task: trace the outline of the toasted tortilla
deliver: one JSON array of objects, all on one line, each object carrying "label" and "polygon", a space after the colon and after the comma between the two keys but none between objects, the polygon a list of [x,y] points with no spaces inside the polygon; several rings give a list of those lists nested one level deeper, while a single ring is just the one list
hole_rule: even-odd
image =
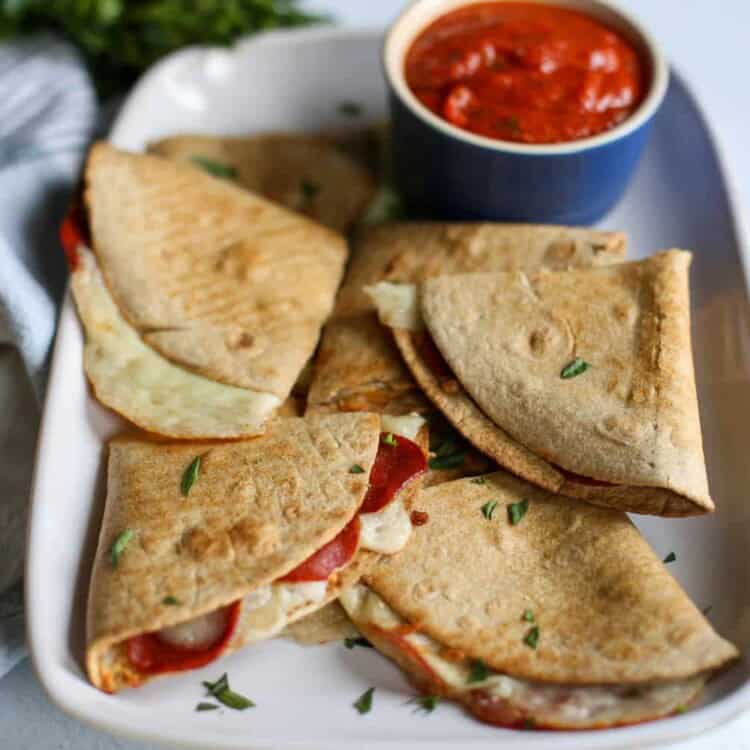
[{"label": "toasted tortilla", "polygon": [[355,638],[361,635],[337,600],[290,625],[283,631],[282,635],[302,645],[322,645],[336,641],[342,641],[348,638]]},{"label": "toasted tortilla", "polygon": [[[737,657],[737,648],[718,636],[624,513],[571,502],[525,483],[503,471],[484,477],[447,483],[421,492],[417,507],[428,514],[428,523],[415,529],[410,544],[397,555],[380,560],[363,581],[405,625],[415,626],[420,637],[436,643],[459,671],[464,661],[479,660],[496,673],[549,688],[555,686],[656,688],[681,681],[669,701],[658,700],[634,717],[625,700],[620,708],[595,717],[567,716],[567,725],[580,728],[643,720],[675,710],[684,701],[693,697],[707,675]],[[475,686],[462,679],[459,689],[435,677],[427,687],[465,701],[477,715],[488,707],[479,694],[466,698]],[[370,637],[360,606],[345,594],[342,602],[358,628]],[[510,524],[508,507],[524,499],[528,502],[527,511],[516,525]],[[546,725],[566,726],[565,716],[552,712]],[[539,629],[535,649],[525,641],[532,626]],[[487,502],[497,504],[487,519]],[[529,713],[515,718],[540,719]]]},{"label": "toasted tortilla", "polygon": [[238,438],[262,434],[267,420],[279,406],[280,401],[275,395],[227,385],[197,375],[173,363],[144,343],[136,331],[123,317],[112,299],[92,253],[84,247],[78,247],[78,266],[71,276],[71,288],[85,332],[84,367],[97,399],[103,404],[143,429],[164,436],[182,439]]},{"label": "toasted tortilla", "polygon": [[375,194],[376,186],[370,170],[345,150],[347,143],[340,144],[335,137],[315,136],[299,134],[262,134],[245,137],[221,137],[197,135],[176,135],[149,145],[149,153],[196,166],[196,159],[206,159],[236,170],[236,180],[239,185],[337,231],[346,232],[361,218]]},{"label": "toasted tortilla", "polygon": [[[461,385],[491,423],[501,428],[493,437],[507,446],[514,441],[549,464],[538,467],[524,465],[508,451],[495,451],[491,456],[516,473],[547,488],[603,505],[631,511],[673,516],[695,515],[714,509],[708,490],[691,348],[688,276],[690,253],[669,250],[643,261],[606,268],[526,275],[522,273],[466,275],[428,280],[420,289],[421,311],[429,333]],[[561,378],[562,369],[579,356],[591,367],[578,377]],[[583,478],[579,481],[562,473],[558,467]],[[549,470],[551,464],[561,478],[556,481]],[[472,440],[474,424],[464,431]],[[502,431],[512,437],[510,442],[502,440]],[[603,487],[585,480],[610,483]]]},{"label": "toasted tortilla", "polygon": [[122,152],[102,143],[93,146],[87,163],[85,196],[94,250],[111,293],[120,310],[148,344],[169,359],[205,377],[231,385],[273,394],[283,402],[316,346],[322,324],[330,312],[348,252],[343,236],[240,188],[230,180],[213,177],[190,166],[147,155]]},{"label": "toasted tortilla", "polygon": [[[123,645],[130,637],[185,622],[234,602],[287,574],[337,535],[355,515],[364,498],[379,442],[380,420],[375,414],[348,414],[273,421],[264,436],[248,442],[170,445],[119,439],[110,445],[107,498],[89,592],[86,664],[92,683],[109,692],[148,679],[131,666]],[[345,586],[350,586],[375,558],[361,549],[350,566],[339,572],[322,601],[293,613],[298,618],[327,602]],[[187,496],[180,491],[184,472],[197,455],[202,456],[200,472]],[[238,648],[249,639],[250,616],[245,610],[227,651]],[[113,543],[125,529],[134,533],[115,567],[110,559]],[[362,474],[349,473],[354,462],[366,469]],[[178,606],[165,606],[164,597],[175,597]]]},{"label": "toasted tortilla", "polygon": [[363,290],[364,286],[383,281],[414,283],[434,276],[479,271],[535,270],[542,266],[557,269],[609,264],[621,260],[625,251],[625,238],[623,234],[565,227],[500,224],[454,224],[411,222],[392,222],[368,228],[358,237],[350,266],[337,300],[333,316],[326,326],[316,363],[315,375],[308,399],[309,409],[316,411],[340,407],[347,411],[353,401],[386,413],[399,414],[428,406],[388,334],[378,323],[374,305]]}]

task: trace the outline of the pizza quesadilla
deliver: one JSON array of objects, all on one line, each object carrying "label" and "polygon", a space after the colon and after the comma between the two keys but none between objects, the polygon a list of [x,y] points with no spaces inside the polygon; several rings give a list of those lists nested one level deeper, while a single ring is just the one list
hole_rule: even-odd
[{"label": "pizza quesadilla", "polygon": [[607,267],[560,272],[477,274],[433,278],[418,286],[380,284],[369,288],[385,324],[394,330],[396,341],[414,376],[455,427],[478,448],[516,474],[549,490],[609,507],[664,516],[683,516],[713,511],[706,474],[691,351],[688,276],[690,253],[670,250],[643,261]]},{"label": "pizza quesadilla", "polygon": [[681,711],[696,698],[710,674],[739,656],[734,646],[715,633],[624,513],[571,502],[530,485],[502,471],[485,477],[446,483],[422,492],[417,506],[427,519],[400,554],[384,559],[366,573],[363,582],[344,592],[339,599],[358,629],[378,648],[400,665],[423,693],[457,700],[479,719],[498,726],[567,729],[589,729],[641,722]]},{"label": "pizza quesadilla", "polygon": [[326,605],[383,555],[402,549],[411,534],[411,524],[404,530],[400,517],[406,514],[405,498],[426,466],[423,451],[407,437],[384,433],[378,415],[350,414],[273,421],[265,435],[252,441],[217,444],[167,444],[121,439],[110,445],[107,500],[89,593],[87,667],[91,682],[107,692],[141,684],[154,676],[196,668],[246,644],[275,636],[288,624]]},{"label": "pizza quesadilla", "polygon": [[371,172],[361,160],[348,153],[351,139],[297,134],[260,134],[246,137],[222,137],[198,135],[176,135],[149,145],[149,152],[175,161],[184,162],[214,173],[230,176],[242,187],[338,231],[347,233],[362,216],[375,195],[376,186]]}]

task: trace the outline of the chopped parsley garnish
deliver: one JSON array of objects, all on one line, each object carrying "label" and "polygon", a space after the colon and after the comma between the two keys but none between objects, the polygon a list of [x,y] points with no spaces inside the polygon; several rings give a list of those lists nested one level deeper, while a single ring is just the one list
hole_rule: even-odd
[{"label": "chopped parsley garnish", "polygon": [[119,534],[112,545],[110,552],[111,563],[114,568],[118,567],[119,560],[122,554],[134,535],[134,531],[130,529],[126,529]]},{"label": "chopped parsley garnish", "polygon": [[540,634],[539,626],[531,627],[524,637],[523,642],[532,649],[536,649],[539,640]]},{"label": "chopped parsley garnish", "polygon": [[186,469],[181,480],[181,492],[183,496],[187,497],[191,489],[197,480],[200,472],[202,457],[200,456],[196,456]]},{"label": "chopped parsley garnish", "polygon": [[521,130],[520,122],[518,117],[514,116],[505,116],[498,119],[497,123],[500,128],[506,128],[510,130],[513,134],[519,134]]},{"label": "chopped parsley garnish", "polygon": [[525,621],[530,623],[534,623],[535,619],[533,611],[530,609],[525,609],[521,618]]},{"label": "chopped parsley garnish", "polygon": [[175,597],[170,595],[165,597],[162,601],[163,605],[174,606],[178,606],[182,603]]},{"label": "chopped parsley garnish", "polygon": [[522,519],[528,511],[529,502],[528,499],[524,499],[516,503],[510,504],[507,508],[508,518],[511,525],[517,525]]},{"label": "chopped parsley garnish", "polygon": [[360,474],[365,473],[365,469],[360,465],[359,464],[355,464],[353,465],[352,465],[349,471],[350,474]]},{"label": "chopped parsley garnish", "polygon": [[470,480],[471,483],[479,485],[483,485],[486,484],[487,479],[483,476],[479,476],[474,478]]},{"label": "chopped parsley garnish", "polygon": [[444,470],[457,468],[463,465],[465,459],[466,453],[465,451],[460,451],[450,455],[433,457],[429,461],[429,468],[436,470]]},{"label": "chopped parsley garnish", "polygon": [[207,682],[202,683],[209,693],[221,703],[229,708],[236,710],[244,710],[251,707],[255,707],[254,702],[230,689],[227,675],[225,672],[215,683]]},{"label": "chopped parsley garnish", "polygon": [[523,728],[526,729],[532,729],[536,728],[536,723],[533,719],[529,718],[524,718],[523,723]]},{"label": "chopped parsley garnish", "polygon": [[238,175],[238,171],[234,166],[219,162],[204,156],[198,155],[194,155],[190,158],[194,164],[213,176],[224,179],[236,179]]},{"label": "chopped parsley garnish", "polygon": [[409,704],[416,704],[415,708],[415,712],[420,712],[429,713],[433,712],[441,700],[439,696],[433,695],[428,695],[426,696],[418,696],[408,701]]},{"label": "chopped parsley garnish", "polygon": [[217,710],[221,707],[215,704],[206,702],[201,702],[197,704],[197,705],[195,710],[199,712]]},{"label": "chopped parsley garnish", "polygon": [[347,649],[353,649],[358,646],[365,648],[374,648],[368,640],[363,637],[349,637],[351,638],[346,638],[344,642]]},{"label": "chopped parsley garnish", "polygon": [[354,708],[361,714],[369,713],[372,707],[373,696],[375,688],[371,687],[362,694],[353,704]]},{"label": "chopped parsley garnish", "polygon": [[498,501],[489,501],[481,507],[481,511],[484,517],[488,520],[492,520],[493,515],[496,508],[498,504]]},{"label": "chopped parsley garnish", "polygon": [[663,562],[666,564],[672,563],[672,562],[676,561],[676,554],[672,551],[664,558]]},{"label": "chopped parsley garnish", "polygon": [[471,665],[470,672],[467,678],[467,684],[475,683],[485,681],[489,676],[489,669],[483,661],[477,659],[472,661]]},{"label": "chopped parsley garnish", "polygon": [[339,112],[344,115],[350,117],[359,117],[363,111],[362,105],[354,101],[347,100],[340,102],[338,108]]},{"label": "chopped parsley garnish", "polygon": [[388,432],[390,433],[385,434],[382,439],[383,443],[392,447],[396,447],[399,443],[392,432]]},{"label": "chopped parsley garnish", "polygon": [[688,707],[684,705],[680,705],[675,709],[675,713],[678,714],[683,714],[687,712],[688,711]]},{"label": "chopped parsley garnish", "polygon": [[303,196],[308,202],[313,200],[320,190],[320,186],[308,180],[303,180],[300,185],[301,191]]},{"label": "chopped parsley garnish", "polygon": [[569,379],[580,375],[587,371],[590,367],[590,365],[580,357],[577,357],[564,367],[559,375],[563,379]]}]

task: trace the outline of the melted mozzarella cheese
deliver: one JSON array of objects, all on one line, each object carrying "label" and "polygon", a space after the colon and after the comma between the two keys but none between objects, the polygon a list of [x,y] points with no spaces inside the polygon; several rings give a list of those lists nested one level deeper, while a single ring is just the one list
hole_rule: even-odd
[{"label": "melted mozzarella cheese", "polygon": [[392,501],[380,511],[371,513],[363,513],[359,514],[360,524],[360,545],[369,550],[383,554],[392,554],[402,549],[409,540],[412,530],[412,524],[401,500],[397,499]]},{"label": "melted mozzarella cheese", "polygon": [[381,415],[381,430],[384,432],[390,432],[404,437],[412,441],[416,440],[418,434],[422,427],[426,424],[426,420],[418,414],[413,413],[401,416]]},{"label": "melted mozzarella cheese", "polygon": [[179,648],[198,650],[206,649],[218,641],[226,630],[227,620],[224,608],[222,608],[182,623],[158,631],[158,638],[163,641]]},{"label": "melted mozzarella cheese", "polygon": [[[499,673],[491,673],[485,681],[470,683],[471,659],[455,661],[446,659],[439,643],[425,634],[413,632],[401,636],[421,657],[454,694],[480,690],[490,696],[507,700],[531,716],[538,716],[552,724],[582,724],[616,722],[622,720],[637,720],[667,714],[691,699],[700,689],[705,680],[703,676],[651,685],[580,686],[534,682]],[[391,630],[406,623],[371,588],[358,583],[340,596],[339,600],[355,625],[372,625],[384,630]]]},{"label": "melted mozzarella cheese", "polygon": [[419,306],[417,286],[409,284],[396,284],[388,282],[380,282],[374,285],[365,286],[364,291],[372,300],[377,308],[380,321],[388,327],[412,330],[421,330],[424,326]]}]

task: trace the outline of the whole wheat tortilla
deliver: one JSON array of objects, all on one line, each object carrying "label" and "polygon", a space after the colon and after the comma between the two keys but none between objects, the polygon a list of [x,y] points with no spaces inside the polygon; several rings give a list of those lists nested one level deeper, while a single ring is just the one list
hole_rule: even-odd
[{"label": "whole wheat tortilla", "polygon": [[[670,250],[643,261],[604,268],[555,272],[464,275],[427,280],[420,289],[422,315],[432,338],[467,393],[489,421],[500,428],[494,438],[509,447],[514,441],[552,466],[559,477],[557,483],[548,466],[523,466],[516,457],[497,449],[490,455],[508,468],[541,485],[606,506],[661,515],[691,515],[713,510],[706,474],[691,350],[688,277],[690,253]],[[561,371],[578,356],[591,366],[585,373],[565,380]],[[604,487],[566,479],[557,467],[583,477],[617,485]],[[465,431],[471,440],[476,422]]]},{"label": "whole wheat tortilla", "polygon": [[303,645],[321,645],[336,641],[342,641],[348,638],[357,638],[360,634],[338,602],[334,601],[313,613],[291,624],[281,634]]},{"label": "whole wheat tortilla", "polygon": [[[734,646],[717,635],[630,521],[620,512],[574,503],[541,490],[501,471],[486,477],[482,485],[468,479],[447,483],[422,492],[416,506],[429,515],[428,523],[415,529],[410,544],[397,555],[382,559],[364,580],[399,615],[436,641],[509,676],[543,682],[578,685],[612,685],[639,684],[688,678],[720,667],[738,655]],[[523,642],[530,625],[521,616],[530,609],[540,634],[536,649]],[[508,505],[527,499],[528,510],[517,525],[508,523]],[[490,521],[482,509],[489,502],[498,502]]]},{"label": "whole wheat tortilla", "polygon": [[339,234],[243,190],[230,180],[215,178],[190,166],[153,156],[122,152],[102,142],[92,147],[86,169],[86,199],[94,249],[115,302],[147,343],[172,360],[212,380],[273,394],[284,401],[316,345],[321,327],[330,312],[347,255],[346,243]]},{"label": "whole wheat tortilla", "polygon": [[188,135],[173,136],[149,145],[148,152],[173,160],[195,165],[194,159],[206,158],[236,170],[238,185],[315,220],[337,231],[346,232],[360,219],[375,194],[376,186],[370,170],[344,150],[335,137],[315,136],[299,134],[261,134],[243,137]]},{"label": "whole wheat tortilla", "polygon": [[78,266],[71,276],[71,288],[78,312],[85,330],[84,369],[98,400],[144,430],[164,436],[181,439],[239,438],[262,434],[267,420],[277,410],[281,415],[285,410],[276,396],[220,383],[193,373],[168,360],[143,342],[136,331],[123,317],[111,297],[92,253],[84,247],[78,247]]},{"label": "whole wheat tortilla", "polygon": [[354,398],[366,403],[372,398],[378,411],[385,409],[394,414],[404,413],[399,404],[405,403],[408,412],[416,404],[424,408],[425,402],[398,353],[388,332],[379,325],[374,306],[363,290],[364,286],[383,281],[415,283],[434,276],[479,271],[537,270],[541,266],[557,269],[614,263],[622,259],[625,251],[625,238],[623,234],[565,227],[500,224],[393,222],[367,228],[357,239],[351,263],[336,302],[333,316],[324,331],[308,402],[312,411],[342,404],[343,408]]},{"label": "whole wheat tortilla", "polygon": [[[333,538],[354,517],[367,491],[368,479],[379,444],[380,420],[375,414],[350,414],[273,421],[264,436],[247,442],[172,445],[118,439],[110,445],[107,499],[89,591],[86,665],[93,684],[109,691],[144,681],[125,658],[123,643],[130,637],[187,621],[235,601],[286,574]],[[373,559],[362,549],[353,563],[361,567],[343,572],[334,592],[352,583]],[[196,456],[202,456],[199,475],[186,497],[181,490],[183,474]],[[134,534],[115,567],[110,554],[115,540],[127,529]],[[243,632],[241,626],[229,650],[241,645]],[[174,597],[181,605],[164,606],[164,597]],[[349,470],[356,463],[366,471],[354,476]]]}]

